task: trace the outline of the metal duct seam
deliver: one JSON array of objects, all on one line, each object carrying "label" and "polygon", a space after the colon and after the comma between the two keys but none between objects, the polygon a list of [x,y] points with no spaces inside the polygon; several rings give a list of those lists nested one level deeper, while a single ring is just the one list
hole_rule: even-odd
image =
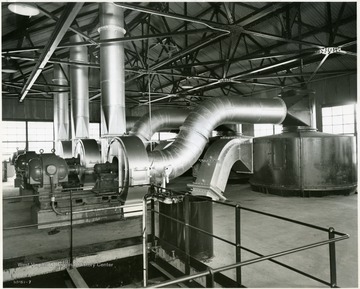
[{"label": "metal duct seam", "polygon": [[190,112],[190,110],[180,109],[159,109],[152,112],[150,117],[149,113],[140,118],[135,124],[129,134],[139,137],[146,146],[148,141],[150,140],[154,133],[158,132],[163,129],[177,129],[183,124]]},{"label": "metal duct seam", "polygon": [[[102,136],[116,136],[125,134],[126,130],[125,107],[125,74],[124,43],[111,43],[101,44],[100,49],[100,62],[101,84],[101,114]],[[117,38],[122,38],[126,32],[124,28],[124,20],[123,9],[115,6],[113,3],[100,3],[100,27],[98,30],[100,34],[100,40],[105,40]]]},{"label": "metal duct seam", "polygon": [[165,169],[170,172],[169,178],[174,178],[182,174],[192,166],[200,156],[213,130],[218,126],[222,124],[235,123],[251,123],[249,124],[262,123],[279,124],[285,119],[287,112],[286,106],[283,100],[279,98],[268,99],[264,98],[246,98],[230,96],[224,96],[210,99],[204,102],[192,111],[186,119],[177,137],[172,145],[165,150],[149,152],[149,158],[152,175],[158,177],[162,175]]},{"label": "metal duct seam", "polygon": [[[71,81],[70,86],[71,92],[72,114],[72,131],[74,139],[85,138],[89,138],[89,111],[88,68],[86,67],[74,65],[70,67],[70,75]],[[77,46],[70,48],[70,60],[78,62],[88,62],[88,51],[87,47],[81,46]],[[82,37],[78,35],[71,36],[71,42],[82,42]]]}]

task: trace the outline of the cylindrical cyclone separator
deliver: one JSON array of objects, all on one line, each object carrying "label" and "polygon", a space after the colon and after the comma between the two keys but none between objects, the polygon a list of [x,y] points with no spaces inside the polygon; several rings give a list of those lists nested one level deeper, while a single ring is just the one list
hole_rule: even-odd
[{"label": "cylindrical cyclone separator", "polygon": [[190,110],[180,109],[159,109],[152,111],[150,119],[150,114],[146,114],[137,121],[132,129],[129,134],[138,136],[144,143],[148,142],[150,140],[154,133],[158,132],[162,129],[177,129],[183,124],[190,112]]},{"label": "cylindrical cyclone separator", "polygon": [[[102,136],[114,136],[123,135],[126,131],[125,108],[125,69],[124,44],[120,42],[104,43],[100,45],[101,100],[101,114]],[[99,31],[101,40],[108,40],[114,38],[122,38],[126,32],[124,28],[124,20],[123,9],[114,5],[113,3],[105,3],[100,3],[100,9],[99,18],[100,24]]]},{"label": "cylindrical cyclone separator", "polygon": [[[72,138],[75,139],[85,138],[89,138],[89,101],[88,78],[88,68],[84,66],[71,65],[70,70],[70,82],[72,117]],[[70,48],[70,60],[78,62],[88,62],[88,50],[86,46],[75,46]],[[83,38],[76,34],[70,38],[71,42],[82,42]]]},{"label": "cylindrical cyclone separator", "polygon": [[[58,93],[54,93],[54,128],[55,141],[67,141],[70,139],[69,136],[69,96],[68,92],[64,91],[65,88],[61,87],[57,88]],[[68,68],[66,66],[58,64],[54,64],[54,78],[53,80],[54,84],[67,86],[68,85],[66,77],[64,74],[63,70],[66,70]],[[56,118],[56,124],[55,122]]]},{"label": "cylindrical cyclone separator", "polygon": [[280,124],[285,119],[287,111],[286,106],[283,100],[279,98],[274,98],[270,99],[264,98],[246,98],[235,96],[223,96],[212,98],[202,103],[192,111],[186,119],[177,137],[171,146],[161,151],[148,152],[152,175],[158,177],[163,175],[165,168],[170,172],[169,178],[171,179],[181,175],[193,165],[199,158],[214,128],[222,124],[237,123],[249,123],[253,124],[260,123]]},{"label": "cylindrical cyclone separator", "polygon": [[71,158],[73,157],[72,152],[72,141],[59,141],[58,144],[57,151],[56,149],[56,154],[63,158]]}]

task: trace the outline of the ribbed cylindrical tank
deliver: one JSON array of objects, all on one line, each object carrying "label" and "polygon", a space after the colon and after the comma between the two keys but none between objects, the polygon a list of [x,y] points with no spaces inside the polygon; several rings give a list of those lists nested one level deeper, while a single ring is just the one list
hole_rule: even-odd
[{"label": "ribbed cylindrical tank", "polygon": [[284,129],[283,133],[277,135],[255,138],[253,139],[254,157],[254,174],[250,182],[253,190],[274,194],[286,196],[298,196],[305,197],[338,194],[346,195],[355,192],[357,185],[357,176],[355,142],[355,138],[351,136],[326,134],[307,127],[289,127]]}]

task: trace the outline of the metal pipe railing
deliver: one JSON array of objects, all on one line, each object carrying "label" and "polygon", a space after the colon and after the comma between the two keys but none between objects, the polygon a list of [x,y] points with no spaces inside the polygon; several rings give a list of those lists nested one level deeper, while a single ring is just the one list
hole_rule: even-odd
[{"label": "metal pipe railing", "polygon": [[[233,264],[220,267],[212,270],[212,274],[249,265],[263,261],[287,255],[298,252],[317,247],[337,242],[343,240],[348,239],[350,235],[344,234],[346,235],[340,237],[322,241],[303,246],[288,250],[283,251],[276,253],[253,259],[248,260],[243,262]],[[151,287],[158,288],[168,286],[187,281],[201,277],[204,277],[210,274],[209,270],[204,272],[202,272],[188,276],[186,276],[175,279],[165,282],[153,286]]]},{"label": "metal pipe railing", "polygon": [[[348,234],[335,231],[334,228],[325,228],[284,217],[247,208],[242,207],[238,204],[232,204],[207,199],[212,202],[233,207],[235,208],[236,219],[235,222],[236,244],[222,238],[209,233],[199,228],[192,226],[186,222],[181,221],[154,210],[154,213],[158,214],[178,223],[183,224],[186,228],[190,228],[211,236],[217,239],[232,245],[236,247],[236,263],[218,268],[209,270],[188,276],[183,277],[159,284],[152,287],[160,287],[167,286],[179,283],[206,276],[207,287],[214,283],[214,274],[231,269],[236,269],[236,279],[239,285],[241,282],[241,268],[244,266],[259,262],[266,260],[270,261],[276,264],[305,276],[333,288],[337,287],[336,282],[336,266],[335,243],[349,238]],[[284,251],[265,256],[242,246],[240,237],[241,227],[240,213],[241,209],[255,213],[278,219],[314,229],[328,232],[329,238],[328,240],[318,242],[307,245]],[[326,281],[299,270],[293,267],[272,259],[274,258],[329,244],[330,268],[330,283]],[[243,249],[260,257],[242,262],[241,261],[241,250]],[[158,192],[179,195],[186,195],[186,193],[182,193],[176,192],[156,186],[152,186],[152,189],[156,188]],[[185,258],[185,269],[186,267],[186,261],[191,254],[185,250],[185,252],[183,252],[187,258]],[[188,197],[199,198],[204,198],[206,197],[188,195]],[[335,239],[335,235],[341,236]],[[189,272],[185,274],[189,275]]]}]

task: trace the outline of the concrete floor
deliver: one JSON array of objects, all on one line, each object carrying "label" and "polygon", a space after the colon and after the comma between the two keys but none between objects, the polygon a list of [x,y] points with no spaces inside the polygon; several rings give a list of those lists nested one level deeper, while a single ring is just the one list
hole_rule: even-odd
[{"label": "concrete floor", "polygon": [[[337,274],[338,286],[343,287],[358,287],[358,261],[357,204],[357,194],[346,196],[330,196],[319,198],[313,198],[283,197],[251,191],[249,184],[235,184],[229,183],[226,188],[224,196],[228,199],[239,203],[244,207],[266,212],[327,228],[334,227],[337,231],[350,234],[350,239],[336,243]],[[329,237],[327,233],[304,227],[242,210],[241,216],[242,222],[242,246],[246,247],[264,255],[270,254],[325,240]],[[293,287],[324,287],[324,285],[268,261],[251,265],[242,268],[242,276],[243,284],[247,287]],[[329,272],[328,245],[275,259],[329,282]],[[213,211],[214,221],[214,234],[231,241],[235,242],[235,212],[227,206],[215,205]],[[229,264],[235,263],[235,248],[221,241],[214,241],[214,258],[207,263],[214,268]],[[184,184],[192,182],[191,178],[182,178],[172,183],[171,188],[184,191]],[[242,261],[256,258],[253,254],[242,252]],[[236,277],[233,269],[225,275]]]},{"label": "concrete floor", "polygon": [[[259,193],[251,191],[248,184],[230,184],[226,187],[225,196],[235,202],[239,202],[242,206],[286,217],[324,227],[333,227],[338,231],[350,234],[350,239],[336,243],[338,287],[358,287],[357,218],[357,195],[345,196],[331,196],[320,198],[287,198]],[[317,231],[252,213],[243,211],[241,215],[242,219],[242,245],[265,255],[327,239],[327,233]],[[34,228],[3,231],[3,259],[37,255],[44,259],[56,259],[62,254],[66,255],[69,247],[69,230],[61,227],[56,234],[51,234],[50,230],[39,230]],[[324,287],[326,286],[267,261],[242,268],[243,284],[248,287]],[[76,247],[115,241],[127,237],[139,236],[141,231],[140,222],[124,221],[113,222],[75,227],[74,234]],[[329,280],[329,274],[328,247],[324,246],[276,259],[322,279]],[[31,200],[18,202],[12,201],[3,202],[3,228],[31,223],[29,210]],[[234,242],[234,212],[231,208],[215,204],[213,211],[214,221],[213,233]],[[229,245],[219,241],[214,241],[214,257],[206,263],[214,268],[235,262],[235,249]],[[182,177],[171,183],[169,187],[178,190],[186,190],[186,184],[193,180],[189,177]],[[3,184],[3,197],[18,194],[18,189],[12,189],[12,179]],[[247,260],[256,257],[243,251],[242,259]],[[235,273],[233,269],[225,274],[233,277]]]}]

